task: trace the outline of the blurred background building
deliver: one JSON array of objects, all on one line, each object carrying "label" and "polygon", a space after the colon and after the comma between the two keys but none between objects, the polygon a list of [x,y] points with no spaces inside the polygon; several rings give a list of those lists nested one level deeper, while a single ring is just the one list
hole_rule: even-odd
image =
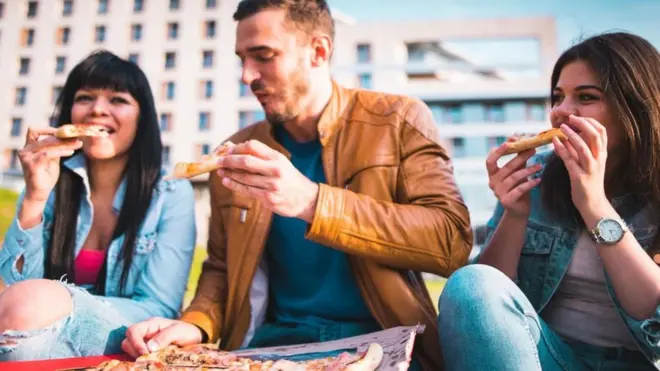
[{"label": "blurred background building", "polygon": [[[70,69],[94,49],[104,48],[139,64],[147,74],[156,99],[165,148],[163,154],[164,163],[171,168],[175,162],[193,160],[206,153],[237,130],[263,118],[263,112],[247,86],[240,83],[240,64],[234,53],[235,23],[231,19],[238,0],[0,0],[0,139],[0,146],[3,150],[1,186],[21,190],[22,178],[17,152],[23,145],[27,126],[47,126],[54,111],[54,103]],[[512,17],[488,19],[360,22],[334,9],[337,26],[333,71],[336,80],[345,85],[414,96],[424,100],[432,110],[442,138],[453,157],[456,177],[471,212],[474,228],[482,226],[491,214],[495,200],[487,186],[484,159],[489,149],[502,143],[508,135],[517,132],[535,132],[546,128],[550,68],[558,55],[556,22],[553,17]],[[205,177],[195,179],[200,244],[205,244],[209,206]]]}]

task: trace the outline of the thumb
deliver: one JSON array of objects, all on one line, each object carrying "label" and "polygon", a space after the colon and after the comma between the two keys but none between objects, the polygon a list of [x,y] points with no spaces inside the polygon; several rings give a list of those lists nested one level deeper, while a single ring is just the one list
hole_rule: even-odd
[{"label": "thumb", "polygon": [[[170,345],[182,346],[199,343],[201,340],[201,334],[192,333],[192,331],[199,332],[194,325],[182,324],[177,324],[166,328],[148,341],[146,345],[150,352],[154,352],[164,348]],[[194,329],[188,328],[190,325]]]}]

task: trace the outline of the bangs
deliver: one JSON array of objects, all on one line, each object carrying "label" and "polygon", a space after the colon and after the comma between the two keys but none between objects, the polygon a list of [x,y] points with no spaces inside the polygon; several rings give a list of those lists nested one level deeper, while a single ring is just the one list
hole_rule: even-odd
[{"label": "bangs", "polygon": [[95,58],[89,59],[77,66],[71,73],[70,79],[73,83],[72,90],[75,91],[82,89],[105,89],[120,92],[126,92],[135,97],[137,96],[138,88],[137,84],[139,72],[139,68],[131,62],[123,60],[115,56],[106,56],[99,58]]}]

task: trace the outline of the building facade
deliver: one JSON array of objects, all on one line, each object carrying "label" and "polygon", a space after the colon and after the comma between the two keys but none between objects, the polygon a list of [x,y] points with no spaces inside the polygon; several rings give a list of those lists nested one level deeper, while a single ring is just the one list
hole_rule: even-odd
[{"label": "building facade", "polygon": [[[234,54],[235,24],[231,18],[238,0],[0,0],[0,105],[0,146],[3,150],[1,185],[18,189],[22,187],[17,152],[23,145],[27,126],[48,126],[54,110],[54,102],[71,68],[93,50],[104,48],[135,62],[145,71],[154,92],[165,146],[163,157],[166,166],[171,167],[178,161],[194,160],[205,154],[237,130],[263,118],[263,113],[257,101],[240,81],[240,63]],[[337,29],[333,59],[333,76],[340,84],[420,97],[431,107],[444,143],[452,154],[457,180],[470,209],[474,227],[484,225],[496,201],[487,186],[484,159],[488,150],[504,141],[507,136],[517,132],[534,132],[548,128],[547,117],[550,69],[557,55],[555,21],[551,18],[531,18],[402,22],[358,22],[334,10]],[[206,241],[209,210],[206,178],[195,179],[200,245]]]}]

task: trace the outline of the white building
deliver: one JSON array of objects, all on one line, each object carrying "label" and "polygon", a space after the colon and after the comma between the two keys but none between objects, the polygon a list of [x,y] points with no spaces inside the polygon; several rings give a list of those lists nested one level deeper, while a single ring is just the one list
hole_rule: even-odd
[{"label": "white building", "polygon": [[[0,98],[0,146],[3,150],[4,185],[21,188],[20,166],[16,156],[23,143],[27,126],[48,126],[55,99],[70,69],[95,48],[104,48],[137,62],[145,71],[152,85],[160,117],[165,147],[164,159],[169,164],[198,158],[240,128],[263,117],[260,105],[240,81],[240,66],[234,52],[235,26],[232,15],[238,0],[0,0]],[[427,102],[435,114],[440,133],[453,154],[456,176],[476,226],[483,225],[491,213],[495,201],[488,189],[483,158],[488,150],[514,132],[534,132],[545,128],[550,69],[557,55],[555,21],[550,18],[541,18],[359,23],[336,11],[337,32],[333,62],[335,79],[342,84],[416,96]],[[195,180],[198,199],[199,243],[205,243],[209,209],[204,177]]]}]

